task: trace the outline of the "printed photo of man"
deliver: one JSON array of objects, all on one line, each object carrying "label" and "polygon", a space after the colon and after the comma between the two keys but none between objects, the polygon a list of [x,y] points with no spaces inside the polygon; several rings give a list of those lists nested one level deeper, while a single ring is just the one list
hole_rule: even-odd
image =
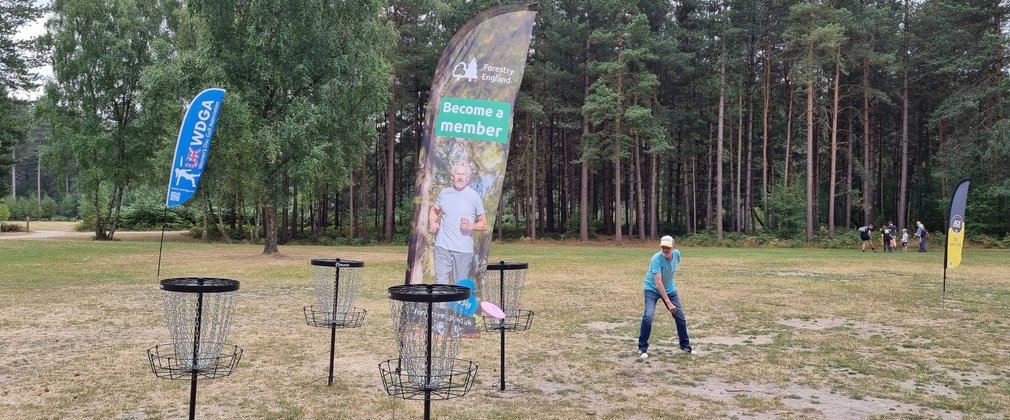
[{"label": "printed photo of man", "polygon": [[452,163],[451,174],[452,185],[442,189],[438,195],[435,204],[429,210],[428,231],[435,234],[434,249],[433,254],[436,284],[454,284],[458,281],[470,277],[475,260],[473,232],[487,230],[487,220],[482,199],[479,193],[469,186],[472,171],[469,163],[464,161],[456,161]]}]

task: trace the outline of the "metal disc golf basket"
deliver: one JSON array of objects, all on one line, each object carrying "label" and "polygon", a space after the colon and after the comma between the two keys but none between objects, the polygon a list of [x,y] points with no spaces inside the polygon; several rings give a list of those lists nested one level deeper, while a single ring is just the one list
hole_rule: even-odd
[{"label": "metal disc golf basket", "polygon": [[[528,268],[528,263],[502,261],[496,264],[488,264],[485,276],[484,288],[482,294],[483,300],[497,305],[505,313],[505,318],[500,319],[485,315],[482,317],[484,324],[485,331],[500,331],[500,390],[505,391],[505,332],[513,332],[524,331],[530,328],[534,315],[533,311],[521,310],[522,291]],[[494,277],[498,277],[496,283]]]},{"label": "metal disc golf basket", "polygon": [[173,343],[157,345],[147,350],[149,361],[153,372],[159,379],[191,379],[189,419],[194,419],[198,378],[211,379],[230,375],[241,359],[242,349],[235,345],[225,343],[230,328],[239,282],[231,279],[190,277],[165,279],[160,282],[167,323]]},{"label": "metal disc golf basket", "polygon": [[389,292],[393,331],[398,347],[398,358],[384,361],[379,366],[384,387],[389,395],[410,400],[424,399],[424,419],[430,419],[430,400],[435,399],[445,400],[465,395],[471,388],[478,366],[471,361],[456,358],[465,316],[457,305],[470,298],[470,288],[456,285],[415,284],[389,287]]},{"label": "metal disc golf basket", "polygon": [[353,307],[363,275],[363,261],[343,260],[339,259],[313,259],[311,262],[318,304],[303,307],[307,325],[322,328],[330,328],[330,353],[328,385],[332,385],[333,379],[336,329],[357,328],[361,326],[366,314],[366,309]]}]

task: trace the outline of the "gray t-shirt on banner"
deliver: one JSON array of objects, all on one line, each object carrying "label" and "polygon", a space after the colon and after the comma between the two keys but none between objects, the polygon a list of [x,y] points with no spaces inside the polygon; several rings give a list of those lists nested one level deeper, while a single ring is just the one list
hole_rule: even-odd
[{"label": "gray t-shirt on banner", "polygon": [[435,246],[449,250],[459,252],[474,253],[474,248],[472,234],[473,230],[467,229],[461,232],[460,225],[461,218],[466,217],[470,223],[475,223],[479,215],[486,214],[480,195],[474,190],[468,186],[459,191],[450,186],[443,189],[439,194],[436,200],[435,207],[441,209],[440,227],[435,240]]}]

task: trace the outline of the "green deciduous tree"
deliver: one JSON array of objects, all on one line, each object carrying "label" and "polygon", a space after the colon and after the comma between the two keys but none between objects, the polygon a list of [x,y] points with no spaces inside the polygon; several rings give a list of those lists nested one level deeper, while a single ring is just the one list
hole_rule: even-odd
[{"label": "green deciduous tree", "polygon": [[47,86],[40,113],[51,122],[54,135],[52,144],[47,150],[47,160],[59,169],[76,164],[78,188],[90,203],[96,238],[100,240],[113,239],[118,226],[123,197],[127,189],[135,185],[150,166],[158,142],[141,120],[143,106],[140,101],[142,70],[154,60],[150,45],[160,36],[166,18],[158,0],[126,0],[104,1],[82,0],[57,0],[53,5],[53,18],[46,24],[52,38],[53,67],[57,80]]},{"label": "green deciduous tree", "polygon": [[225,125],[231,119],[241,120],[250,129],[239,142],[245,146],[244,159],[222,163],[223,170],[251,179],[258,188],[255,201],[261,204],[265,230],[264,253],[277,253],[277,208],[288,202],[289,192],[285,182],[307,185],[328,180],[333,184],[346,184],[351,168],[360,162],[367,145],[374,144],[377,137],[374,120],[387,108],[390,77],[387,50],[392,43],[393,33],[382,18],[383,1],[334,2],[322,0],[295,3],[276,0],[252,2],[196,1],[189,4],[205,32],[206,58],[222,68],[225,86],[229,91],[221,121]]}]

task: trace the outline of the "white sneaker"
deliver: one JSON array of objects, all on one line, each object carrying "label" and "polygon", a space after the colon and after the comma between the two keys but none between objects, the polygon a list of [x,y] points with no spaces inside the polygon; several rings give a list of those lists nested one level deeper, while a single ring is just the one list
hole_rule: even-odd
[{"label": "white sneaker", "polygon": [[639,357],[641,358],[639,359],[647,359],[649,356],[647,352],[641,352]]}]

